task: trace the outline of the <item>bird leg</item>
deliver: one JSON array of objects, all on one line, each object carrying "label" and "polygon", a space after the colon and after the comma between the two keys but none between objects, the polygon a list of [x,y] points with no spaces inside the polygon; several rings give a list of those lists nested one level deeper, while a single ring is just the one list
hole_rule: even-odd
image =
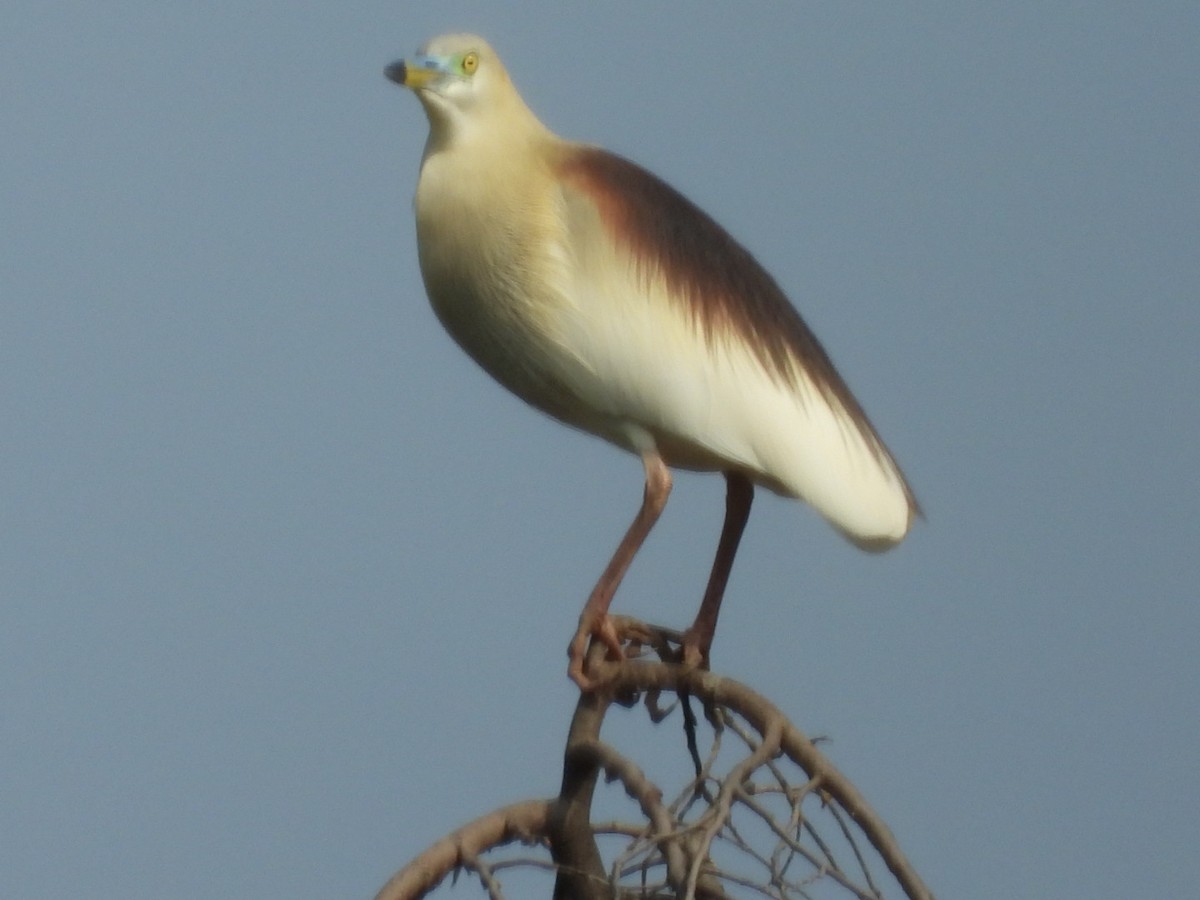
[{"label": "bird leg", "polygon": [[750,512],[754,491],[752,482],[743,474],[727,470],[725,474],[727,485],[726,514],[708,585],[695,620],[683,635],[682,644],[683,661],[686,665],[707,667],[721,603],[737,549]]},{"label": "bird leg", "polygon": [[569,676],[584,690],[591,690],[597,685],[584,674],[583,667],[589,636],[602,640],[609,649],[611,657],[619,659],[623,657],[620,638],[607,612],[616,591],[634,557],[665,507],[672,484],[670,471],[657,451],[646,451],[642,456],[646,478],[642,505],[592,592],[580,615],[579,625],[569,647]]}]

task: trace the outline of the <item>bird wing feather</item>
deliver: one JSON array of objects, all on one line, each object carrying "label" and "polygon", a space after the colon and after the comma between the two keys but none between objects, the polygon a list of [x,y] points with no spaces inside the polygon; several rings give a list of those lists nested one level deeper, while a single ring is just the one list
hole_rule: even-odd
[{"label": "bird wing feather", "polygon": [[573,364],[563,371],[566,387],[609,422],[608,437],[620,443],[621,423],[649,432],[669,465],[706,470],[737,470],[778,493],[804,499],[851,540],[869,549],[882,549],[902,539],[919,508],[899,468],[824,350],[771,277],[727,232],[681,194],[630,161],[596,148],[570,144],[558,165],[565,302],[556,329]]}]

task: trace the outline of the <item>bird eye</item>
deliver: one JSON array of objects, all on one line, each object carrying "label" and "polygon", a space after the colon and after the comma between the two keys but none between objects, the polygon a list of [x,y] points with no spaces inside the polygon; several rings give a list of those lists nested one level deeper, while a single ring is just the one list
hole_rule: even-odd
[{"label": "bird eye", "polygon": [[473,74],[477,70],[479,63],[479,57],[477,52],[471,51],[464,55],[461,64],[461,68],[464,74],[469,75]]}]

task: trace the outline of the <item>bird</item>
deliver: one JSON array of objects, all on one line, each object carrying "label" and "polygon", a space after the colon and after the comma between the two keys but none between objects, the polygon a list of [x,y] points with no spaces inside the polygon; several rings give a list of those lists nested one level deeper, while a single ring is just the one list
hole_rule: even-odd
[{"label": "bird", "polygon": [[568,675],[586,692],[601,683],[585,670],[585,654],[593,638],[604,643],[610,658],[622,657],[622,637],[609,609],[618,586],[668,501],[674,469],[723,473],[726,485],[725,517],[709,579],[694,621],[680,636],[683,663],[707,668],[723,595],[757,487],[805,502],[852,543],[868,551],[883,551],[902,541],[921,510],[907,479],[817,339],[770,274],[717,222],[669,184],[620,154],[558,137],[527,107],[494,49],[478,35],[450,34],[431,39],[412,58],[387,65],[385,77],[415,93],[430,124],[414,197],[418,261],[432,310],[454,341],[497,382],[541,412],[639,456],[645,472],[642,504],[589,596],[568,647]]}]

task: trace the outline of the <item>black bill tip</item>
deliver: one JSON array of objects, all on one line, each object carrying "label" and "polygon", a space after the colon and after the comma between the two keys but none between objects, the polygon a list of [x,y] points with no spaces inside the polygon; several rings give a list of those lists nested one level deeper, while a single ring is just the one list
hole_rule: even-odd
[{"label": "black bill tip", "polygon": [[398,60],[385,67],[384,72],[385,76],[390,80],[399,85],[404,86],[406,82],[407,68],[404,60]]}]

